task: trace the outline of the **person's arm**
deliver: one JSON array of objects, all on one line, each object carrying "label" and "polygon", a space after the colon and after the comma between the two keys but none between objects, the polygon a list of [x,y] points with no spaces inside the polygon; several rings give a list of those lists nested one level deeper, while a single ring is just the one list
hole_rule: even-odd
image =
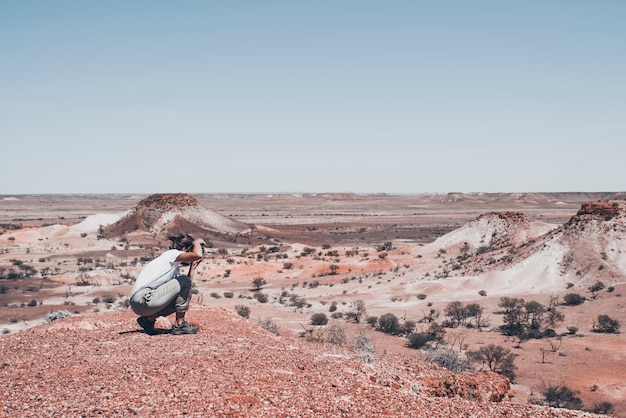
[{"label": "person's arm", "polygon": [[197,267],[202,261],[202,259],[192,262],[191,261],[188,272],[188,276],[191,280],[193,278],[193,274],[195,271]]},{"label": "person's arm", "polygon": [[205,245],[205,241],[202,239],[196,239],[193,243],[193,249],[190,251],[183,252],[179,254],[175,261],[185,263],[192,263],[198,260],[202,259],[203,253],[202,246]]}]

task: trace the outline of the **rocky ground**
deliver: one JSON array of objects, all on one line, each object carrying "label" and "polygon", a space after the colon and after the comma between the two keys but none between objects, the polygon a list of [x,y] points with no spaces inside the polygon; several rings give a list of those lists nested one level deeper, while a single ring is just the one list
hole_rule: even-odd
[{"label": "rocky ground", "polygon": [[168,325],[162,318],[157,325],[164,333],[151,336],[139,331],[130,311],[73,316],[0,338],[0,349],[4,354],[0,368],[0,410],[4,416],[117,416],[121,417],[138,416],[321,417],[335,416],[352,417],[575,417],[592,415],[581,412],[509,403],[509,380],[496,374],[473,372],[456,374],[424,362],[399,356],[374,354],[353,347],[307,342],[303,338],[279,337],[228,310],[193,306],[193,321],[202,328],[197,335],[175,336],[167,333]]}]

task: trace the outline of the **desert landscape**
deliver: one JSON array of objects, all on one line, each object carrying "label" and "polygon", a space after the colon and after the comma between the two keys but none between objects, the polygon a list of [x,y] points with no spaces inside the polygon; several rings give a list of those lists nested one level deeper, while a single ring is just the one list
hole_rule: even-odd
[{"label": "desert landscape", "polygon": [[[404,195],[314,194],[0,195],[0,342],[4,355],[0,409],[8,416],[103,415],[286,416],[590,416],[594,413],[626,416],[626,342],[619,326],[626,323],[623,294],[626,288],[626,193],[461,193]],[[141,333],[128,306],[128,294],[143,265],[170,246],[167,236],[181,232],[204,238],[209,244],[196,274],[189,320],[202,327],[198,336],[172,337],[166,317],[156,321],[162,334],[151,336]],[[178,379],[188,379],[186,396],[168,394],[167,386]],[[169,354],[187,358],[189,374],[183,377]],[[486,362],[485,352],[498,347],[504,355],[494,363]],[[164,359],[157,365],[140,356],[143,351]],[[114,385],[93,380],[100,373]],[[212,373],[199,374],[207,366]]]}]

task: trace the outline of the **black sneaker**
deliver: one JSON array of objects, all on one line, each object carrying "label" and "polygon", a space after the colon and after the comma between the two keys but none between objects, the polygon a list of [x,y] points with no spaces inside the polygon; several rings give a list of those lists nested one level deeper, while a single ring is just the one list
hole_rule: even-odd
[{"label": "black sneaker", "polygon": [[155,332],[154,326],[156,321],[154,320],[150,320],[145,317],[141,317],[137,318],[137,323],[144,329],[146,333],[150,334],[154,334]]},{"label": "black sneaker", "polygon": [[172,335],[191,334],[195,334],[199,331],[199,327],[190,324],[186,321],[182,321],[184,322],[180,325],[173,325],[172,328]]}]

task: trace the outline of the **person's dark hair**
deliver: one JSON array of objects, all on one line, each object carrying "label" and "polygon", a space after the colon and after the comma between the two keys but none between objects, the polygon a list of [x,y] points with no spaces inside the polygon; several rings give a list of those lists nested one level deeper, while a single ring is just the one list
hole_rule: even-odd
[{"label": "person's dark hair", "polygon": [[191,235],[187,234],[180,234],[168,237],[171,242],[170,249],[176,249],[182,251],[190,251],[193,249],[193,245],[194,239]]}]

